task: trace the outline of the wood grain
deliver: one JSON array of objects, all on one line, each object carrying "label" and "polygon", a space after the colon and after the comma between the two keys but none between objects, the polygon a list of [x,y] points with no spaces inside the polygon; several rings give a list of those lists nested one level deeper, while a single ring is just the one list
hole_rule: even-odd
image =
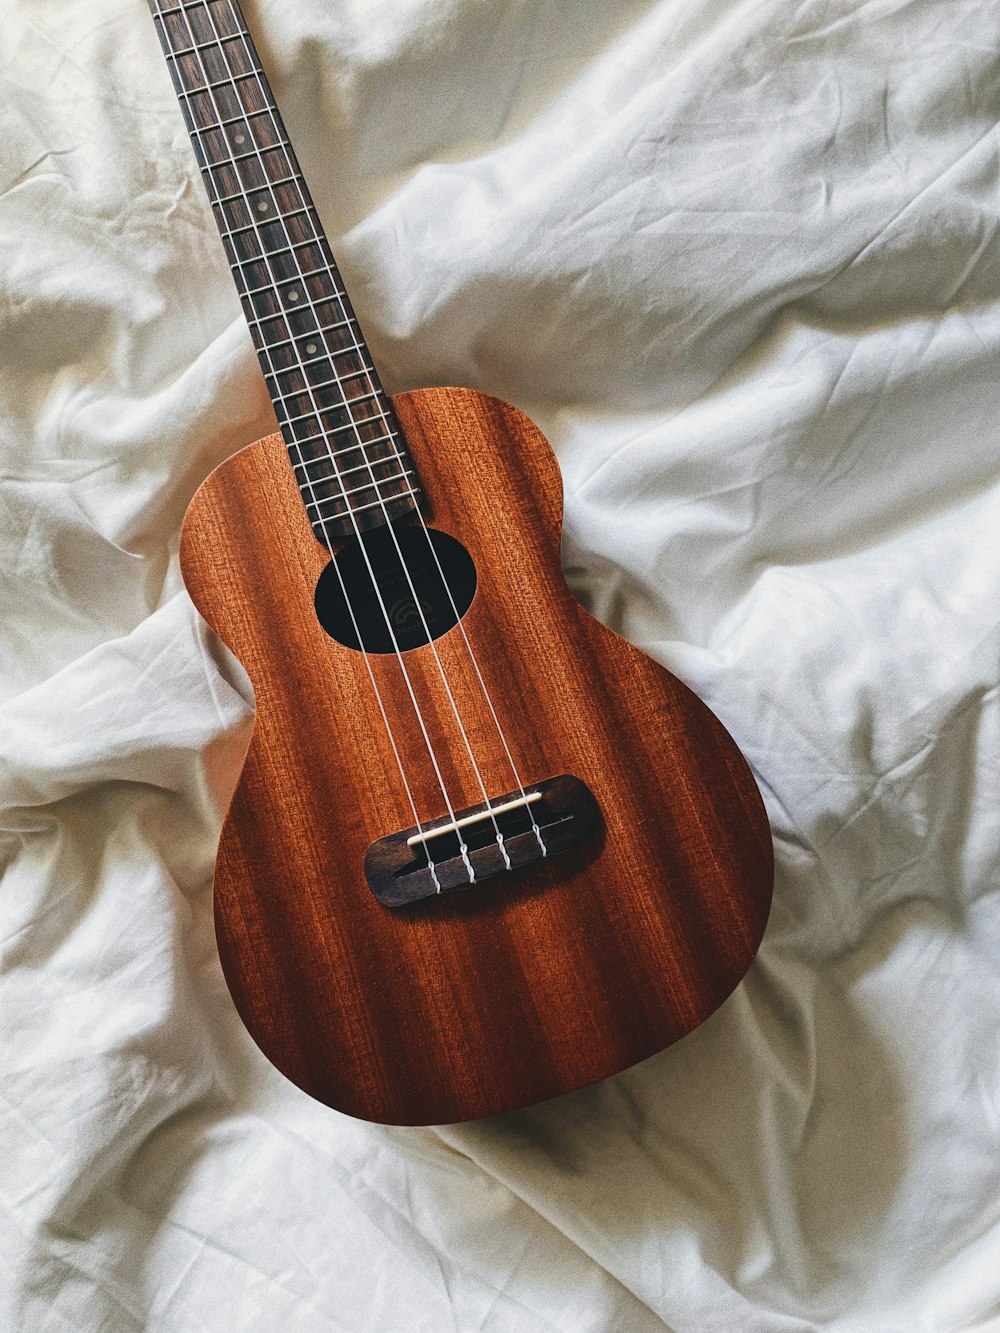
[{"label": "wood grain", "polygon": [[[312,593],[329,556],[312,536],[280,436],[253,445],[215,471],[196,495],[185,522],[181,556],[185,582],[200,612],[245,665],[257,693],[257,722],[221,839],[214,889],[217,934],[224,971],[238,1010],[265,1055],[305,1092],[353,1116],[397,1124],[449,1123],[525,1105],[601,1079],[653,1054],[691,1030],[727,998],[755,954],[769,912],[773,852],[762,802],[747,765],[721,724],[683,684],[585,612],[566,587],[560,561],[561,479],[548,444],[529,420],[509,405],[471,391],[437,388],[404,395],[393,402],[424,484],[427,520],[460,540],[476,560],[479,587],[464,624],[525,784],[568,772],[587,782],[601,807],[603,839],[470,891],[395,909],[378,903],[365,884],[363,864],[370,843],[414,824],[363,657],[326,636],[315,617]],[[482,800],[429,645],[403,655],[456,809]],[[515,783],[458,627],[435,643],[489,792],[508,792]],[[370,658],[422,819],[446,813],[396,659]]]}]

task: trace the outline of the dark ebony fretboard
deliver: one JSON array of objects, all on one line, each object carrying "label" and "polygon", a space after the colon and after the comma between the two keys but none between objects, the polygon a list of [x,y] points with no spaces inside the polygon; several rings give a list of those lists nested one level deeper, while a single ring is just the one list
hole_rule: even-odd
[{"label": "dark ebony fretboard", "polygon": [[415,507],[419,500],[418,483],[389,401],[382,388],[236,0],[148,0],[151,9],[298,483],[317,538],[329,545],[334,538],[376,526]]}]

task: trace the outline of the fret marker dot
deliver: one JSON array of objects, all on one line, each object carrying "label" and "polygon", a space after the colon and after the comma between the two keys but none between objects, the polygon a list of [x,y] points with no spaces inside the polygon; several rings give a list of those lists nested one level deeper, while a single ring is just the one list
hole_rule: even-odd
[{"label": "fret marker dot", "polygon": [[317,345],[314,343],[310,343],[306,345],[305,351],[309,355],[314,355],[317,353],[318,349]]},{"label": "fret marker dot", "polygon": [[298,301],[300,295],[298,291],[293,290],[288,293],[288,299],[293,302]]},{"label": "fret marker dot", "polygon": [[261,201],[257,203],[257,208],[260,213],[264,213],[268,211],[269,205],[267,201]]},{"label": "fret marker dot", "polygon": [[238,134],[234,136],[234,143],[237,145],[243,145],[246,141],[246,137],[242,134]]}]

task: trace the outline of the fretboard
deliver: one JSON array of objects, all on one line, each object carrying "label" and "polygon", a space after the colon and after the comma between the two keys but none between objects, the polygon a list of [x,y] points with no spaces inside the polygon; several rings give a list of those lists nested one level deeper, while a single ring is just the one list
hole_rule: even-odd
[{"label": "fretboard", "polygon": [[149,0],[156,25],[278,420],[314,532],[328,546],[336,538],[383,524],[417,507],[420,487],[388,398],[380,381],[236,0]]}]

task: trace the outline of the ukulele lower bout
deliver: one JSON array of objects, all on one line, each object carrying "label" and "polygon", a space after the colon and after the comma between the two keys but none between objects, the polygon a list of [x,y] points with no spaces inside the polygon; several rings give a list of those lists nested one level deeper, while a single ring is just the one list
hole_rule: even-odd
[{"label": "ukulele lower bout", "polygon": [[[316,586],[332,579],[330,553],[315,539],[280,436],[260,441],[219,467],[197,493],[185,522],[181,553],[183,575],[198,609],[246,667],[257,697],[255,728],[221,836],[214,886],[217,939],[226,981],[244,1022],[265,1055],[302,1090],[331,1106],[360,1118],[398,1124],[446,1124],[534,1103],[606,1077],[663,1049],[709,1016],[734,989],[756,953],[772,898],[772,848],[763,805],[747,764],[720,722],[680,681],[585,612],[565,584],[560,561],[561,479],[549,446],[529,420],[509,405],[470,391],[443,388],[403,395],[392,402],[423,490],[422,514],[467,557],[461,617],[400,653],[379,651],[377,619],[360,626],[352,641]],[[448,619],[432,593],[429,625]],[[400,590],[400,625],[416,621]]]}]

